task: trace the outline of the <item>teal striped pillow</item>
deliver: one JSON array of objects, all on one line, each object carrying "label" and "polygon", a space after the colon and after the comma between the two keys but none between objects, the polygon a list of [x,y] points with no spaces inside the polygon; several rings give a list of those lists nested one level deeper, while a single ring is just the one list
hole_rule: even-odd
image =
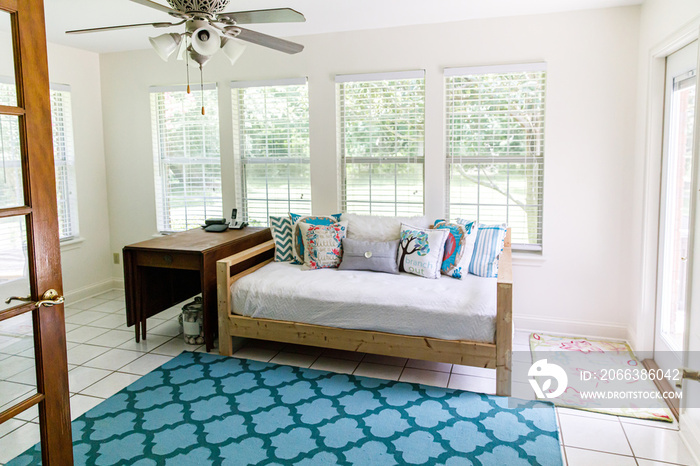
[{"label": "teal striped pillow", "polygon": [[[498,265],[499,257],[503,249],[507,228],[506,224],[494,225],[490,225],[478,224],[477,236],[473,254],[469,267],[469,273],[477,276],[489,278],[497,278],[498,274]],[[457,223],[466,225],[471,222],[463,219],[457,219]]]}]

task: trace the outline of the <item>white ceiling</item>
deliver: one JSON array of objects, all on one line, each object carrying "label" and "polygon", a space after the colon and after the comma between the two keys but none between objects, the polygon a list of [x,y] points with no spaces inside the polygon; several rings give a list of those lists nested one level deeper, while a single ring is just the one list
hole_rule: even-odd
[{"label": "white ceiling", "polygon": [[[284,37],[345,31],[448,22],[479,18],[524,15],[640,4],[645,0],[404,0],[232,0],[226,11],[239,11],[285,7],[290,7],[304,14],[307,19],[306,23],[251,26],[256,31]],[[170,30],[138,29],[67,36],[65,30],[147,22],[170,21],[168,14],[125,0],[45,0],[45,5],[48,41],[97,52],[112,52],[150,48],[147,37],[161,34],[166,31],[177,32],[185,26]],[[165,4],[167,0],[154,0]]]}]

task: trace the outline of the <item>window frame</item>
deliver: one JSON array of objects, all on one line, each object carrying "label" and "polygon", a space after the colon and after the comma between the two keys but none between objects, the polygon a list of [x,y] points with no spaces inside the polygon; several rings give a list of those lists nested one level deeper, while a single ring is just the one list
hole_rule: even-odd
[{"label": "window frame", "polygon": [[[55,180],[57,190],[57,203],[59,219],[59,242],[64,243],[79,241],[79,220],[75,166],[75,148],[72,112],[72,90],[70,85],[54,83],[49,83],[52,125],[52,146],[54,158]],[[54,104],[57,93],[64,93],[68,96],[61,96],[61,107],[60,111],[63,117],[61,122],[63,138],[60,145],[57,145],[56,128],[57,122],[55,116],[57,109]],[[0,76],[0,85],[8,86],[8,91],[10,91],[16,101],[16,83],[13,78],[6,76]],[[62,166],[65,171],[65,177],[58,178],[56,171]],[[21,161],[8,163],[12,166],[20,167]],[[62,207],[66,213],[65,218],[61,218]],[[58,195],[61,189],[64,203]],[[64,234],[64,225],[67,234]],[[57,158],[61,153],[61,159]]]},{"label": "window frame", "polygon": [[[202,96],[197,94],[203,91],[213,91],[216,102],[212,104],[216,112],[215,134],[218,140],[217,156],[192,158],[186,157],[164,157],[162,148],[163,144],[163,138],[160,127],[160,115],[156,106],[157,94],[180,92],[187,93],[188,87],[183,85],[169,86],[152,86],[149,90],[149,101],[151,113],[153,158],[154,164],[154,175],[156,210],[156,221],[157,231],[162,234],[169,234],[199,227],[205,218],[223,217],[223,189],[221,153],[219,100],[217,83],[205,83],[201,87],[193,89],[191,93],[196,102],[202,101]],[[164,166],[169,164],[192,165],[201,165],[203,174],[202,183],[205,184],[205,165],[214,165],[218,166],[219,200],[219,205],[210,206],[208,201],[212,196],[202,196],[204,217],[200,223],[194,217],[190,223],[189,215],[185,214],[185,230],[173,228],[170,215],[169,198],[164,173]],[[202,132],[207,129],[202,125]]]},{"label": "window frame", "polygon": [[[54,158],[55,170],[59,167],[65,167],[66,175],[64,182],[60,183],[57,176],[57,189],[62,189],[65,200],[66,218],[62,219],[69,225],[69,234],[60,237],[61,242],[75,241],[79,236],[79,219],[75,167],[76,167],[74,133],[72,117],[72,91],[70,85],[56,84],[50,84],[52,123]],[[56,109],[53,105],[56,93],[67,93],[67,103],[62,100],[66,97],[61,95],[61,111],[63,115],[62,125],[64,137],[61,144],[57,145],[56,142],[54,113]],[[64,155],[58,159],[59,152]]]},{"label": "window frame", "polygon": [[[309,199],[292,200],[291,185],[292,178],[288,177],[287,213],[292,212],[311,215],[312,209],[311,170],[310,143],[310,117],[308,77],[288,78],[268,80],[244,81],[231,81],[232,116],[233,130],[236,189],[236,203],[242,214],[241,218],[247,222],[251,222],[247,191],[248,183],[246,173],[246,166],[283,164],[308,165],[309,173]],[[252,157],[246,156],[246,152],[243,127],[244,123],[241,93],[243,89],[252,88],[277,88],[290,86],[304,86],[306,90],[307,113],[306,118],[307,148],[308,156],[285,157],[279,156]],[[270,198],[268,191],[265,197],[251,200],[265,201],[265,222],[261,222],[262,226],[270,227],[269,219],[272,214],[270,206],[271,202],[282,202],[286,200]],[[292,202],[307,204],[309,209],[300,209],[292,206]],[[268,180],[266,175],[266,189],[268,186]],[[266,117],[264,121],[271,121]]]},{"label": "window frame", "polygon": [[[420,216],[425,214],[425,201],[426,195],[425,182],[426,160],[425,154],[426,144],[425,132],[426,110],[426,70],[336,75],[336,104],[337,150],[340,166],[338,171],[339,183],[338,201],[340,211],[354,213],[348,209],[347,188],[347,163],[368,164],[370,170],[369,199],[361,202],[367,205],[369,210],[368,215],[407,216]],[[407,81],[413,79],[422,80],[422,132],[421,155],[414,157],[379,156],[351,157],[346,157],[346,141],[344,104],[345,90],[343,83],[356,83],[386,81]],[[394,192],[394,202],[380,201],[372,201],[371,170],[372,165],[386,164],[388,163],[397,165],[402,164],[420,164],[422,168],[422,196],[420,202],[398,202],[398,176],[395,172]],[[383,212],[373,213],[372,208],[373,204],[379,204],[394,205],[394,212],[389,214]],[[400,204],[421,206],[420,212],[409,214],[401,214],[398,210]]]},{"label": "window frame", "polygon": [[[522,207],[537,209],[537,226],[539,243],[521,243],[513,242],[512,247],[514,251],[541,254],[543,250],[544,238],[543,223],[544,215],[544,182],[546,151],[546,114],[547,92],[547,62],[543,62],[487,66],[444,68],[443,83],[445,87],[444,113],[445,121],[445,198],[447,218],[453,220],[452,206],[459,203],[451,203],[451,164],[473,164],[479,166],[483,164],[513,164],[534,165],[538,167],[538,179],[539,187],[537,205],[526,205]],[[482,75],[509,74],[519,74],[521,73],[542,73],[542,94],[541,155],[532,157],[512,156],[458,156],[459,161],[456,162],[450,144],[450,89],[449,78]],[[461,204],[476,206],[478,213],[481,206],[490,207],[506,207],[506,219],[501,223],[507,223],[511,204],[492,204],[480,202],[480,190],[478,190],[476,203]],[[508,171],[507,186],[509,192],[510,188],[510,174]]]}]

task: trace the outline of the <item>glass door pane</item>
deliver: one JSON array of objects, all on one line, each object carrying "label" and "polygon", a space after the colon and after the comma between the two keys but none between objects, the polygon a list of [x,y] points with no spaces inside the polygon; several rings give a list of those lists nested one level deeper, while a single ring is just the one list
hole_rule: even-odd
[{"label": "glass door pane", "polygon": [[664,204],[664,240],[661,245],[662,270],[660,310],[660,334],[671,350],[678,351],[683,350],[686,311],[687,267],[691,192],[692,188],[694,112],[696,85],[695,72],[689,72],[674,79],[670,103],[670,119],[668,123],[668,139],[666,167],[666,184]]},{"label": "glass door pane", "polygon": [[12,296],[25,297],[30,296],[29,266],[25,215],[0,219],[0,298],[0,311],[16,306],[23,303],[16,301],[7,304],[4,299]]}]

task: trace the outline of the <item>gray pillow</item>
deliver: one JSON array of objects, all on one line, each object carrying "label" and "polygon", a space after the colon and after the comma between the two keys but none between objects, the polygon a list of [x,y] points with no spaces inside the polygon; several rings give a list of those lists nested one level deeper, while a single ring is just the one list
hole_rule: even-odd
[{"label": "gray pillow", "polygon": [[362,270],[382,272],[394,274],[398,274],[397,254],[399,241],[375,242],[350,239],[346,238],[342,240],[343,250],[343,255],[342,260],[339,266],[339,270]]}]

